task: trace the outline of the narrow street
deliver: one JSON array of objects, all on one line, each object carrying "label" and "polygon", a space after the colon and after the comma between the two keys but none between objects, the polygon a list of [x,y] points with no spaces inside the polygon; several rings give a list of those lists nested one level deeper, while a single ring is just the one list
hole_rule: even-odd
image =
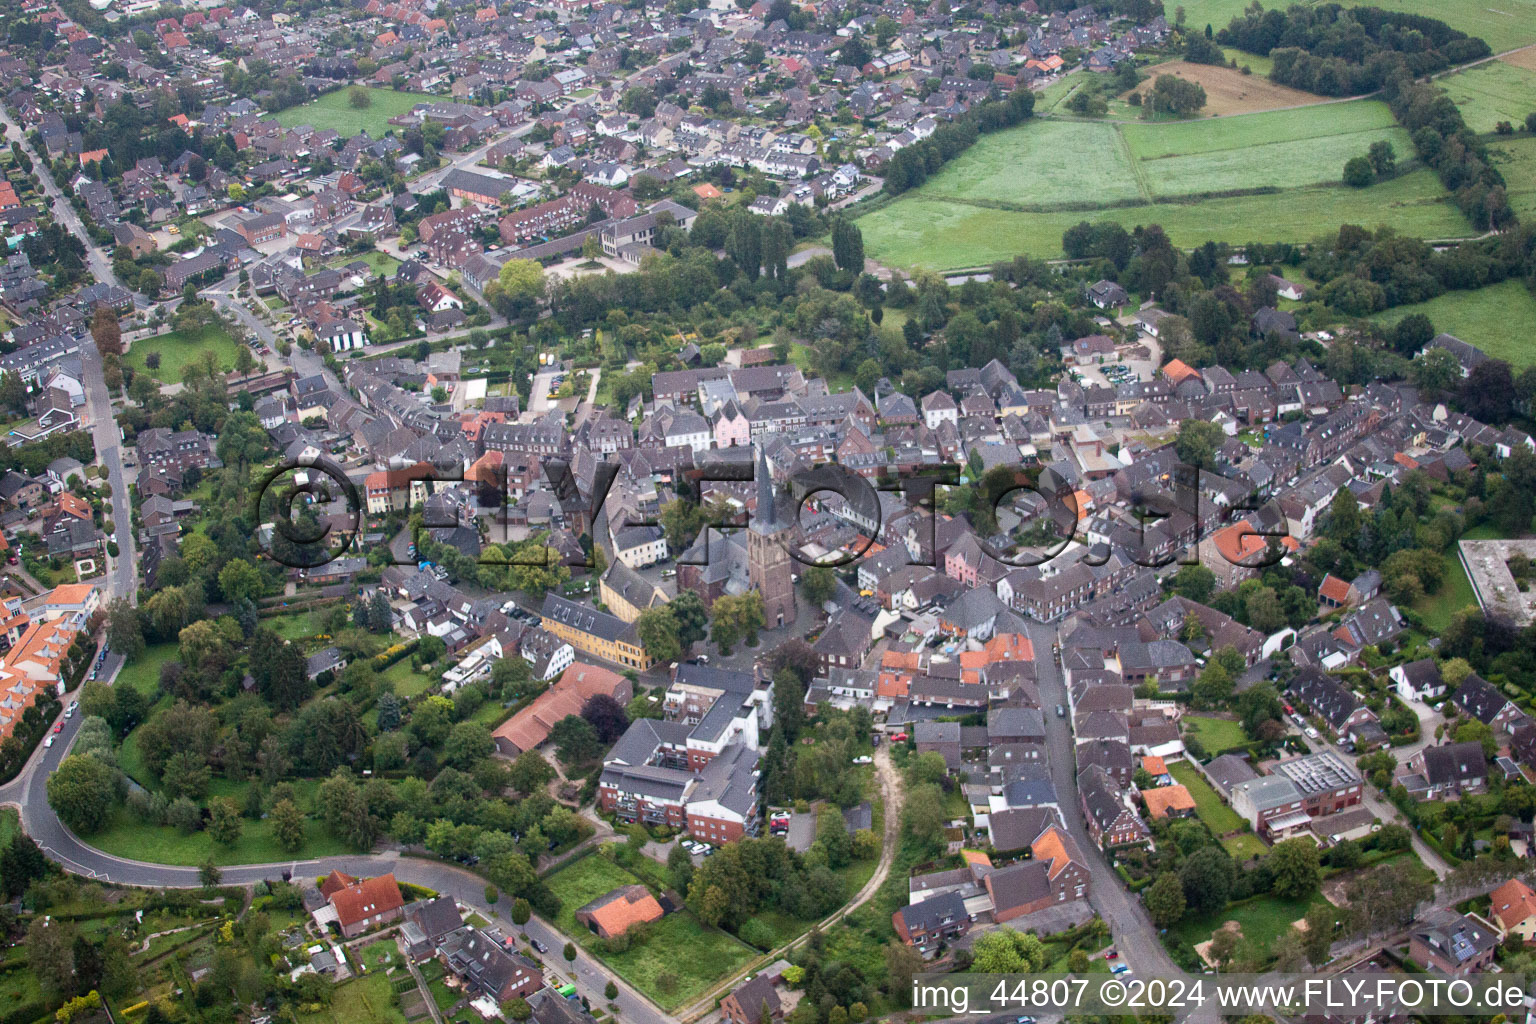
[{"label": "narrow street", "polygon": [[[137,561],[134,545],[129,495],[123,469],[120,430],[115,422],[111,398],[105,382],[101,356],[92,342],[81,345],[80,353],[84,377],[86,408],[98,460],[107,470],[111,493],[113,536],[120,550],[116,558],[108,556],[109,571],[106,583],[108,598],[123,597],[135,602],[137,585]],[[88,268],[96,281],[120,285],[108,259],[93,243],[78,215],[63,195],[44,163],[7,112],[0,108],[0,120],[8,136],[14,132],[19,137],[22,148],[33,162],[35,172],[56,216],[84,245]]]}]

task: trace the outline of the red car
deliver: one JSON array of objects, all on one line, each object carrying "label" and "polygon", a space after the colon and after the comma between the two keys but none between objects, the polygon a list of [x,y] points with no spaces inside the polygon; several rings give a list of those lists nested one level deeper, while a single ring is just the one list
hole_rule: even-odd
[{"label": "red car", "polygon": [[1107,960],[1117,959],[1119,955],[1116,950],[1111,950],[1106,953],[1104,958]]},{"label": "red car", "polygon": [[899,733],[892,737],[892,742],[905,742],[908,738],[908,734],[904,733]]},{"label": "red car", "polygon": [[55,733],[62,733],[62,722],[55,725],[52,731]]}]

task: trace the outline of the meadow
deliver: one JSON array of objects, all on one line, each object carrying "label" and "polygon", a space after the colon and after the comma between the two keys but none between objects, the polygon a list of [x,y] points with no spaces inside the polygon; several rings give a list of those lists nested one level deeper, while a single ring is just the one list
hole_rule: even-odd
[{"label": "meadow", "polygon": [[898,266],[945,270],[981,265],[1021,253],[1040,258],[1059,256],[1062,231],[1083,220],[1114,220],[1126,226],[1160,223],[1177,245],[1191,247],[1210,241],[1307,241],[1344,223],[1391,224],[1403,233],[1436,239],[1467,236],[1472,230],[1429,170],[1419,167],[1362,190],[1340,184],[1343,162],[1378,141],[1390,141],[1403,161],[1412,158],[1412,142],[1380,101],[1361,100],[1190,121],[1118,124],[1041,119],[984,137],[922,186],[860,219],[870,255]]},{"label": "meadow", "polygon": [[1536,322],[1536,299],[1520,281],[1506,281],[1476,290],[1448,292],[1427,302],[1393,308],[1371,318],[1378,323],[1392,325],[1410,314],[1421,313],[1429,317],[1437,331],[1451,334],[1476,346],[1491,356],[1508,361],[1517,371],[1536,364],[1536,349],[1530,342],[1529,325]]},{"label": "meadow", "polygon": [[1480,133],[1491,133],[1500,121],[1507,121],[1518,129],[1523,126],[1526,116],[1536,110],[1536,69],[1497,59],[1443,78],[1439,81],[1457,105],[1469,127]]},{"label": "meadow", "polygon": [[1497,167],[1505,179],[1507,196],[1511,207],[1522,220],[1536,217],[1536,136],[1525,135],[1509,138],[1499,138],[1489,145],[1490,162]]},{"label": "meadow", "polygon": [[[1339,0],[1347,6],[1371,6],[1438,19],[1470,35],[1481,37],[1498,53],[1536,42],[1536,0],[1509,0],[1492,5],[1470,0]],[[1201,31],[1208,24],[1216,30],[1226,27],[1233,17],[1240,16],[1247,5],[1246,0],[1187,0],[1182,5],[1188,26]],[[1283,8],[1288,5],[1270,2],[1263,6]]]},{"label": "meadow", "polygon": [[[205,351],[215,351],[223,370],[234,371],[239,342],[222,327],[217,325],[209,325],[193,333],[174,331],[164,334],[131,342],[124,358],[128,365],[166,384],[181,383],[186,366]],[[145,360],[150,352],[159,353],[161,361],[158,369],[148,370]]]},{"label": "meadow", "polygon": [[971,205],[925,195],[921,189],[859,219],[868,255],[894,266],[942,270],[982,266],[1020,254],[1042,259],[1060,257],[1062,232],[1082,221],[1115,221],[1128,228],[1159,223],[1177,246],[1194,247],[1207,241],[1250,242],[1305,241],[1337,230],[1339,224],[1391,225],[1404,234],[1428,238],[1458,238],[1473,234],[1468,222],[1448,200],[1432,171],[1422,168],[1364,190],[1328,185],[1186,203],[1164,202],[1086,209],[1030,212]]},{"label": "meadow", "polygon": [[434,100],[433,96],[376,88],[368,89],[372,102],[367,108],[356,109],[351,106],[348,89],[343,88],[327,93],[308,103],[278,112],[275,117],[286,129],[306,124],[318,129],[335,129],[344,139],[366,130],[376,140],[394,128],[387,123],[389,119],[410,111],[415,104]]}]

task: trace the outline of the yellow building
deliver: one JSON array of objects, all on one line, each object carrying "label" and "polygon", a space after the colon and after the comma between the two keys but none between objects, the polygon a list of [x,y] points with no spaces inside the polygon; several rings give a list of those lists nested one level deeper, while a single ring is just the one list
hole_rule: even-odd
[{"label": "yellow building", "polygon": [[633,624],[612,615],[550,593],[546,595],[542,612],[542,628],[569,643],[579,652],[613,663],[640,670],[648,669],[656,661],[643,648]]},{"label": "yellow building", "polygon": [[670,598],[661,587],[648,581],[621,562],[614,561],[600,579],[599,598],[612,614],[626,623],[634,623],[644,610],[665,605]]}]

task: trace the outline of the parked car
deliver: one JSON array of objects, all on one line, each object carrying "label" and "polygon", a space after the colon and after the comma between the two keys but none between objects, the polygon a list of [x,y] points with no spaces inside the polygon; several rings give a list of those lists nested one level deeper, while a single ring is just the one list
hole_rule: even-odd
[{"label": "parked car", "polygon": [[55,725],[52,731],[54,733],[62,733],[63,724],[62,722],[55,724]]},{"label": "parked car", "polygon": [[1112,949],[1105,953],[1104,959],[1109,960],[1118,959],[1119,955],[1117,950]]},{"label": "parked car", "polygon": [[55,736],[50,735],[45,738],[44,745],[46,747],[51,747],[54,743]]},{"label": "parked car", "polygon": [[1058,718],[1064,718],[1066,713],[1065,710],[1064,705],[1058,703],[1055,710]]},{"label": "parked car", "polygon": [[537,939],[530,939],[531,946],[540,954],[548,954],[548,947]]}]

